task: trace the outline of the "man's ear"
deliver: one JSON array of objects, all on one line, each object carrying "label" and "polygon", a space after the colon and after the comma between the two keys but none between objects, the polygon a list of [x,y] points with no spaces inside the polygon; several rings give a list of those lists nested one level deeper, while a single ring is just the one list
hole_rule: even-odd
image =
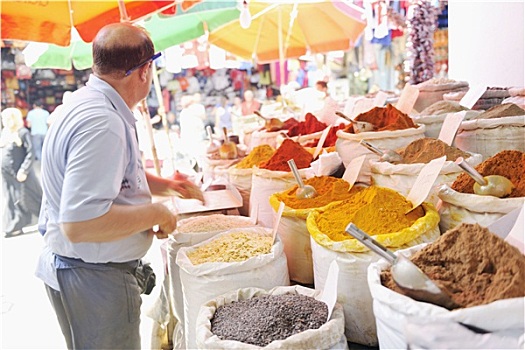
[{"label": "man's ear", "polygon": [[140,70],[140,76],[141,80],[146,81],[148,77],[148,71],[152,62],[151,62],[147,64],[146,64],[139,68]]}]

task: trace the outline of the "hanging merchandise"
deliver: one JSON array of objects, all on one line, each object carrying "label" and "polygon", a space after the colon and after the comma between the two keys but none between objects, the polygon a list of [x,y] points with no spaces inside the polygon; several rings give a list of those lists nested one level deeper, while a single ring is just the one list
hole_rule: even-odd
[{"label": "hanging merchandise", "polygon": [[428,0],[412,0],[411,4],[408,11],[407,20],[408,18],[407,29],[408,34],[407,43],[407,57],[409,73],[410,78],[409,83],[413,84],[417,84],[432,78],[434,74],[434,61],[433,34],[436,28],[437,11]]}]

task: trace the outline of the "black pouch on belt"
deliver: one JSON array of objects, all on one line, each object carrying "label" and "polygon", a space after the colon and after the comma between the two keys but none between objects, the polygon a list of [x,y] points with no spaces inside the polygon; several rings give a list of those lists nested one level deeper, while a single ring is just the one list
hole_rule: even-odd
[{"label": "black pouch on belt", "polygon": [[155,286],[156,284],[156,276],[150,264],[149,263],[145,263],[140,262],[136,268],[134,272],[138,284],[142,294],[149,295]]}]

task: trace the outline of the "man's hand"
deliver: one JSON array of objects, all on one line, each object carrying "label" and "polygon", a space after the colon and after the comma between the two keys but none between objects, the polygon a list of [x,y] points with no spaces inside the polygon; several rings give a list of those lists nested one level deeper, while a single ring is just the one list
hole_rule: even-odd
[{"label": "man's hand", "polygon": [[21,182],[21,183],[25,181],[27,179],[27,175],[23,170],[19,170],[16,177],[17,181]]},{"label": "man's hand", "polygon": [[158,202],[157,204],[155,204],[161,215],[162,219],[159,223],[149,230],[149,234],[153,234],[159,239],[163,239],[168,237],[168,234],[172,233],[177,227],[177,218],[168,208]]},{"label": "man's hand", "polygon": [[199,187],[187,180],[171,180],[168,185],[168,189],[172,192],[176,193],[169,193],[172,195],[179,195],[183,198],[188,199],[195,199],[199,200],[204,204],[204,199],[203,194]]}]

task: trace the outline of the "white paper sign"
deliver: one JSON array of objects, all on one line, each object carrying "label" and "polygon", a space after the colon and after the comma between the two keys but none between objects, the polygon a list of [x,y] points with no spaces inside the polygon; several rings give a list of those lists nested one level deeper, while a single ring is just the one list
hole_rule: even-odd
[{"label": "white paper sign", "polygon": [[524,206],[522,206],[513,210],[488,226],[489,231],[498,236],[519,249],[522,254],[524,253],[524,241],[525,243],[524,234],[525,234],[524,225],[525,218],[524,217]]},{"label": "white paper sign", "polygon": [[272,241],[275,242],[275,240],[280,222],[285,206],[284,202],[280,202],[280,203],[275,219],[273,226],[272,233]]},{"label": "white paper sign", "polygon": [[429,193],[441,170],[446,160],[446,155],[431,161],[423,167],[416,180],[410,192],[407,197],[407,200],[411,202],[413,206],[410,211],[414,209],[422,203],[428,197]]},{"label": "white paper sign", "polygon": [[456,135],[458,129],[466,114],[466,111],[459,111],[461,112],[447,114],[447,115],[442,125],[438,139],[451,146],[453,142]]},{"label": "white paper sign", "polygon": [[327,322],[330,320],[333,310],[337,301],[337,292],[339,271],[339,267],[336,260],[333,260],[329,268],[324,287],[323,292],[319,300],[327,304],[328,309],[328,313]]},{"label": "white paper sign", "polygon": [[374,105],[378,107],[380,107],[384,106],[387,100],[388,96],[385,92],[381,91],[379,91],[374,99]]},{"label": "white paper sign", "polygon": [[367,155],[363,155],[356,158],[352,159],[347,166],[344,173],[342,177],[342,179],[346,181],[350,184],[350,188],[352,188],[356,181],[358,177]]},{"label": "white paper sign", "polygon": [[396,109],[408,115],[411,113],[419,95],[419,89],[407,83],[403,89],[400,96],[398,101],[396,104]]},{"label": "white paper sign", "polygon": [[471,86],[467,92],[460,101],[459,104],[469,109],[473,109],[472,108],[479,99],[485,92],[487,90],[487,86],[485,85],[474,85],[476,86]]},{"label": "white paper sign", "polygon": [[364,113],[370,110],[375,107],[374,102],[374,100],[369,98],[364,98],[359,100],[358,100],[355,105],[351,114],[350,113],[350,118],[353,119],[359,115],[359,114]]},{"label": "white paper sign", "polygon": [[358,100],[364,98],[362,97],[349,97],[345,104],[344,110],[344,114],[348,116],[351,116],[353,112],[355,105]]},{"label": "white paper sign", "polygon": [[317,157],[320,153],[327,137],[329,132],[331,128],[331,125],[329,125],[323,132],[321,136],[320,137],[319,141],[313,154],[313,159],[316,159]]}]

